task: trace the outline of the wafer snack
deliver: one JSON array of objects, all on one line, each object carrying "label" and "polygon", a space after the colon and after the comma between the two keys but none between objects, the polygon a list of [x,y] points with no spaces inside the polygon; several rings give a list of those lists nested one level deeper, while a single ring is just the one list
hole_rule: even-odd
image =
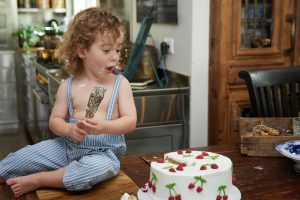
[{"label": "wafer snack", "polygon": [[96,86],[92,91],[89,98],[86,110],[86,114],[85,117],[88,118],[93,118],[101,102],[104,97],[104,96],[106,89],[102,86]]},{"label": "wafer snack", "polygon": [[273,128],[260,124],[262,125],[258,125],[254,127],[252,132],[254,136],[278,136],[280,134],[279,131]]}]

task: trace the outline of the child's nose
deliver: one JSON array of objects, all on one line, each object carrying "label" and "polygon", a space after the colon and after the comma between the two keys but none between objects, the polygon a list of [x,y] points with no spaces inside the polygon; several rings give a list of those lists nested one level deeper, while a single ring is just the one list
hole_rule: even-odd
[{"label": "child's nose", "polygon": [[120,55],[119,51],[113,51],[112,59],[114,60],[118,60],[120,56]]}]

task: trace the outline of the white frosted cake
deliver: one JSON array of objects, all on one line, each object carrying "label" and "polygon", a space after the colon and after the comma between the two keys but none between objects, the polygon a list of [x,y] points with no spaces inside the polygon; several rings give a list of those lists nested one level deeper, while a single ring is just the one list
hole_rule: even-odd
[{"label": "white frosted cake", "polygon": [[143,195],[145,199],[162,200],[192,200],[196,199],[209,200],[236,200],[241,199],[241,195],[239,191],[232,183],[232,163],[229,158],[216,153],[197,151],[186,150],[184,151],[179,150],[179,151],[165,154],[163,159],[151,163],[150,177],[148,182],[143,190]]}]

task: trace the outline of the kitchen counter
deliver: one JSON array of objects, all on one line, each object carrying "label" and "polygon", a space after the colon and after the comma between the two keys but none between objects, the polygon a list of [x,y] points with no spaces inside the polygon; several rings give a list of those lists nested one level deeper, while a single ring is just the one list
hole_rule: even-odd
[{"label": "kitchen counter", "polygon": [[[168,74],[170,81],[169,79],[169,84],[164,88],[160,88],[159,85],[155,82],[150,84],[143,89],[133,89],[133,92],[134,96],[145,96],[159,94],[164,94],[185,93],[189,93],[189,86],[188,77],[179,74],[174,72],[169,71]],[[69,76],[61,69],[54,69],[50,70],[46,69],[41,64],[37,63],[36,63],[38,67],[41,67],[48,71],[49,78],[50,78],[55,82],[59,84]]]},{"label": "kitchen counter", "polygon": [[[150,84],[143,89],[132,89],[137,110],[137,128],[131,133],[125,135],[127,146],[127,153],[132,154],[148,153],[156,151],[160,151],[175,150],[187,147],[189,140],[189,82],[188,77],[168,71],[169,83],[166,88],[160,88],[156,82]],[[47,93],[49,102],[48,105],[50,111],[55,103],[55,96],[60,83],[69,77],[61,68],[51,68],[37,62],[33,59],[31,63],[36,72],[36,79],[43,91]]]}]

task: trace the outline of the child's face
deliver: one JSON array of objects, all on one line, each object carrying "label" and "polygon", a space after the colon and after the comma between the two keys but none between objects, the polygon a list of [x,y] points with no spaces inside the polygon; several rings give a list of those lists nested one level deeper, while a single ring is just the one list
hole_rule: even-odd
[{"label": "child's face", "polygon": [[83,61],[84,61],[84,66],[87,70],[91,70],[95,73],[103,74],[112,73],[114,67],[118,64],[120,56],[120,52],[122,47],[124,36],[123,32],[119,35],[121,36],[115,40],[110,36],[108,32],[104,33],[98,33],[95,41],[91,46],[89,50],[85,50]]}]

